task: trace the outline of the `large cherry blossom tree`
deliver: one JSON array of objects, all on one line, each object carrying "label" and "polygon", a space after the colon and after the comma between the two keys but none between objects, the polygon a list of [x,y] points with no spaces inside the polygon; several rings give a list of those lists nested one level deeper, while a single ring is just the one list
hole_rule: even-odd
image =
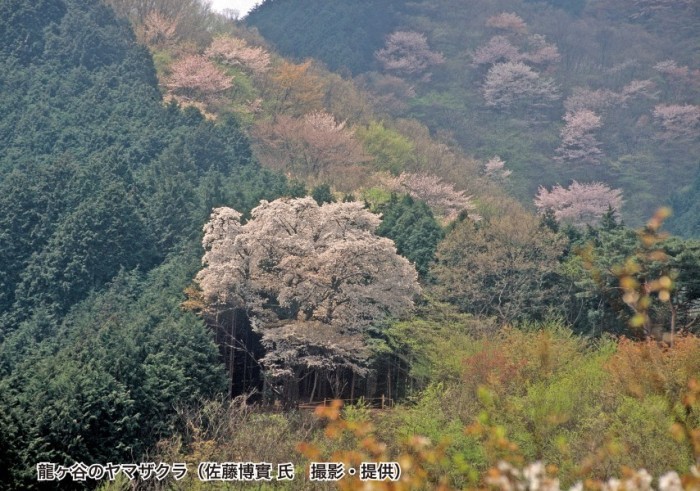
[{"label": "large cherry blossom tree", "polygon": [[253,210],[247,223],[241,224],[241,214],[230,208],[216,208],[204,229],[204,269],[196,276],[210,315],[221,309],[245,309],[255,330],[261,335],[266,354],[261,361],[269,380],[283,390],[286,400],[295,400],[298,395],[298,382],[302,376],[312,374],[315,378],[326,377],[335,395],[339,396],[350,376],[366,376],[369,353],[366,342],[367,328],[388,316],[400,316],[412,308],[414,296],[419,293],[416,270],[406,259],[398,255],[392,241],[374,234],[381,220],[357,202],[318,205],[311,197],[263,202]]}]

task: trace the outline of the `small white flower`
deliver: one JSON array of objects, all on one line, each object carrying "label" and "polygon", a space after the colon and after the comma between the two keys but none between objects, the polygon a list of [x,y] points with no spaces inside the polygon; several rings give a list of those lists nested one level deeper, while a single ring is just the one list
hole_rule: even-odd
[{"label": "small white flower", "polygon": [[523,469],[523,476],[527,479],[528,483],[528,489],[535,490],[540,489],[541,485],[542,478],[544,474],[544,465],[539,461],[534,463]]},{"label": "small white flower", "polygon": [[581,481],[577,481],[569,490],[570,491],[583,491],[584,487],[583,488],[583,484]]},{"label": "small white flower", "polygon": [[646,469],[640,469],[636,474],[633,479],[637,485],[637,489],[643,490],[647,490],[651,489],[651,485],[653,478]]},{"label": "small white flower", "polygon": [[671,471],[659,477],[659,491],[682,491],[682,486],[681,481],[679,475],[675,471]]},{"label": "small white flower", "polygon": [[620,484],[621,484],[620,480],[615,478],[610,478],[603,486],[603,491],[616,491],[620,490]]}]

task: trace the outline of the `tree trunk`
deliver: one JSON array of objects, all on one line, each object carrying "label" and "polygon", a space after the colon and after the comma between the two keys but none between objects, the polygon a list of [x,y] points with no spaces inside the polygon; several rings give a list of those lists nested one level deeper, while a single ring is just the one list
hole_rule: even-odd
[{"label": "tree trunk", "polygon": [[388,397],[391,398],[391,383],[392,385],[391,378],[391,363],[387,371],[387,377],[386,390],[388,393]]},{"label": "tree trunk", "polygon": [[284,387],[283,393],[285,399],[283,402],[285,409],[294,409],[298,406],[299,392],[299,374],[295,372],[294,376],[286,377],[283,383]]},{"label": "tree trunk", "polygon": [[674,345],[675,340],[676,320],[676,307],[671,303],[670,302],[671,316],[671,335],[670,346],[673,347]]},{"label": "tree trunk", "polygon": [[233,399],[234,395],[235,365],[235,348],[234,350],[236,335],[236,312],[234,311],[232,316],[230,330],[229,334],[229,338],[226,343],[227,347],[229,351],[229,398]]},{"label": "tree trunk", "polygon": [[318,371],[314,371],[314,380],[313,385],[309,399],[310,404],[312,401],[313,403],[313,400],[315,393],[317,385],[318,379]]},{"label": "tree trunk", "polygon": [[350,403],[353,404],[354,402],[355,383],[356,379],[356,375],[354,371],[352,373],[351,386],[350,399]]}]

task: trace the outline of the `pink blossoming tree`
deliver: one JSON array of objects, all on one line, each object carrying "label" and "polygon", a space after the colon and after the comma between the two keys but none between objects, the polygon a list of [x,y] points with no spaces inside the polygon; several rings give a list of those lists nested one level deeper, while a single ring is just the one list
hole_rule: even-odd
[{"label": "pink blossoming tree", "polygon": [[573,181],[569,187],[565,188],[560,185],[554,186],[551,191],[541,186],[538,194],[534,201],[540,213],[544,213],[548,210],[552,210],[557,221],[567,223],[579,227],[587,225],[595,225],[610,207],[618,212],[623,202],[621,189],[613,189],[602,183],[598,182],[583,184]]}]

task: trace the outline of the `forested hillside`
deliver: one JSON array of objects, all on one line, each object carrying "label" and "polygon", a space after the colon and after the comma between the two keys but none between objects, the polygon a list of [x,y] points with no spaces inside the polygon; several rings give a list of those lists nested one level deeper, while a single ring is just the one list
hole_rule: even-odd
[{"label": "forested hillside", "polygon": [[197,111],[163,104],[150,55],[136,40],[127,21],[118,21],[111,9],[96,1],[55,0],[30,2],[14,1],[0,2],[0,111],[2,118],[0,168],[0,401],[0,448],[3,488],[28,488],[36,481],[35,462],[126,461],[144,452],[173,429],[174,406],[218,393],[225,385],[214,342],[202,322],[178,309],[201,255],[197,246],[202,226],[212,207],[225,203],[248,211],[262,198],[274,198],[287,192],[286,179],[262,170],[253,162],[247,140],[234,119],[209,122]]},{"label": "forested hillside", "polygon": [[[246,463],[270,463],[274,489],[332,489],[310,477],[310,462],[342,462],[347,472],[365,462],[396,462],[403,471],[393,482],[347,474],[336,485],[342,489],[621,489],[697,489],[700,483],[700,265],[699,164],[698,4],[690,1],[363,1],[267,0],[242,21],[214,13],[199,0],[0,0],[0,489],[202,489],[199,463],[239,463],[220,489],[256,488]],[[80,481],[82,466],[113,464],[184,463],[189,471],[182,479],[153,479],[148,467]],[[66,467],[63,479],[42,479],[38,463]],[[294,478],[282,481],[276,465],[291,463]]]},{"label": "forested hillside", "polygon": [[[513,172],[511,191],[528,206],[541,186],[568,185],[574,180],[584,183],[601,181],[623,191],[625,200],[620,212],[629,223],[640,224],[659,204],[672,201],[682,219],[673,222],[674,230],[689,235],[696,227],[697,218],[685,211],[695,206],[698,196],[689,183],[696,178],[699,163],[700,97],[697,33],[700,11],[696,1],[613,1],[596,0],[569,2],[493,1],[362,2],[274,0],[262,3],[246,19],[247,25],[254,26],[284,54],[301,59],[313,56],[333,69],[348,68],[358,83],[392,103],[377,104],[374,109],[395,116],[417,118],[434,132],[447,131],[467,154],[486,160],[498,154]],[[339,49],[350,45],[363,59],[338,57]],[[355,22],[362,17],[370,22]]]}]

